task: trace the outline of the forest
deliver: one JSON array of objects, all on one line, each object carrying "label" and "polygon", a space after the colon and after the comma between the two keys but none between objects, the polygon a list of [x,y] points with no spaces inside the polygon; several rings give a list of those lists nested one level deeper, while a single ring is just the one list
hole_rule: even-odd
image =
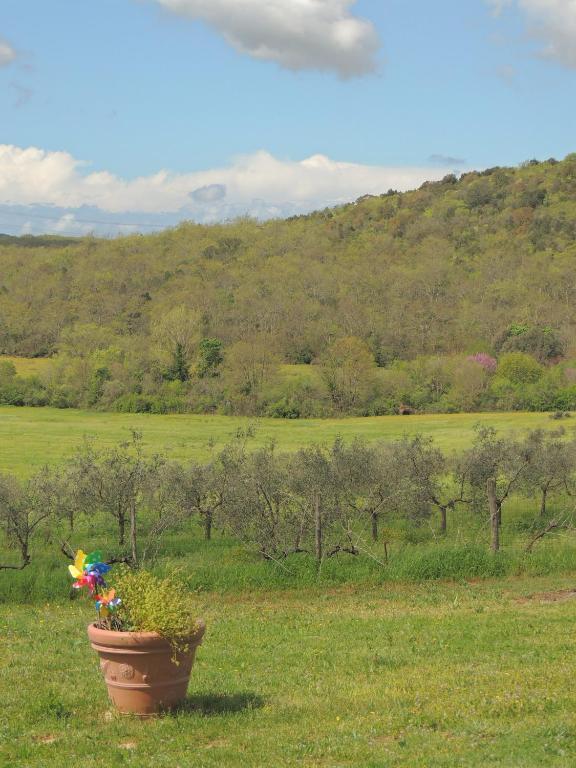
[{"label": "forest", "polygon": [[[569,411],[576,408],[575,315],[576,156],[562,160],[529,161],[517,168],[498,167],[426,184],[416,191],[364,197],[352,204],[286,220],[263,222],[246,219],[210,226],[187,223],[157,234],[124,236],[113,239],[45,237],[0,238],[0,356],[0,404],[93,408],[122,412],[247,414],[289,418],[501,410]],[[49,359],[49,363],[32,376],[20,373],[8,356]]]}]

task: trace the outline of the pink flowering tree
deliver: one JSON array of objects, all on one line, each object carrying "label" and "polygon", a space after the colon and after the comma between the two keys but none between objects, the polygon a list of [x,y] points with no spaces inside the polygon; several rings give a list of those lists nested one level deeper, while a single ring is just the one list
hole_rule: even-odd
[{"label": "pink flowering tree", "polygon": [[488,354],[483,352],[480,352],[473,355],[468,356],[467,360],[476,363],[490,373],[494,373],[497,367],[497,360],[493,357]]}]

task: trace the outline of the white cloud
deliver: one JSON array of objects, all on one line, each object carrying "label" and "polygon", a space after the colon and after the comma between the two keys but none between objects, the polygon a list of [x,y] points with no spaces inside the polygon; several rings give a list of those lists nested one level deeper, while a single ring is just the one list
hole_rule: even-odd
[{"label": "white cloud", "polygon": [[372,166],[336,161],[322,155],[315,155],[301,161],[280,160],[264,151],[238,158],[228,166],[216,169],[178,174],[162,170],[152,175],[127,180],[106,171],[88,172],[86,165],[65,152],[50,152],[35,148],[21,148],[10,145],[0,145],[0,206],[45,205],[74,210],[84,205],[108,213],[137,212],[143,214],[169,213],[200,221],[220,220],[247,213],[263,218],[303,212],[351,201],[365,194],[379,194],[391,188],[402,190],[416,187],[426,180],[438,179],[450,171],[449,167],[433,168]]},{"label": "white cloud", "polygon": [[59,234],[63,233],[68,234],[82,235],[90,233],[94,227],[90,224],[77,221],[76,216],[72,213],[64,213],[54,224],[50,225],[50,231]]},{"label": "white cloud", "polygon": [[155,0],[162,6],[172,12],[203,21],[213,27],[237,50],[254,58],[273,61],[290,70],[313,70],[334,71],[344,78],[366,74],[376,70],[375,55],[381,45],[374,24],[353,15],[350,10],[357,0]]},{"label": "white cloud", "polygon": [[17,56],[16,52],[12,46],[6,41],[2,38],[0,38],[0,67],[7,66],[11,64],[15,60]]},{"label": "white cloud", "polygon": [[528,15],[530,30],[533,36],[541,40],[545,43],[542,53],[545,57],[554,59],[571,68],[576,68],[576,0],[520,0],[520,6]]},{"label": "white cloud", "polygon": [[[546,58],[553,59],[570,68],[576,68],[576,0],[515,0],[515,4],[527,17],[528,28],[531,36],[543,42],[544,46],[539,53]],[[487,0],[498,15],[504,8],[514,4],[514,0]]]}]

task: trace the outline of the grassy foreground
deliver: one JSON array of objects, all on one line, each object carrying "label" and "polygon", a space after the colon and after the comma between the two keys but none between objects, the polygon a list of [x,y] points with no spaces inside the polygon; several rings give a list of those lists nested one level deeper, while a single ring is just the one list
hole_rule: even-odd
[{"label": "grassy foreground", "polygon": [[109,708],[96,658],[88,645],[85,630],[91,609],[78,603],[54,612],[48,607],[0,606],[0,689],[2,693],[2,718],[0,722],[0,764],[5,768],[42,768],[67,765],[210,768],[309,766],[384,768],[391,766],[442,768],[573,766],[576,747],[576,690],[572,684],[576,663],[574,578],[549,577],[476,584],[434,584],[365,589],[304,590],[286,593],[203,596],[199,611],[207,618],[209,630],[194,669],[187,704],[177,713],[146,721],[116,715]]},{"label": "grassy foreground", "polygon": [[[557,425],[547,414],[529,413],[508,413],[401,416],[317,420],[294,420],[262,419],[252,422],[245,418],[221,416],[126,414],[46,408],[26,408],[0,407],[0,471],[14,472],[24,476],[45,464],[54,464],[70,456],[86,435],[95,435],[102,444],[113,444],[129,437],[131,428],[143,433],[145,446],[149,452],[164,451],[176,459],[194,458],[201,459],[209,456],[211,440],[221,446],[233,437],[236,432],[251,423],[256,427],[255,446],[274,439],[282,450],[295,450],[306,444],[329,442],[339,435],[348,440],[360,435],[368,440],[389,440],[420,432],[434,436],[441,449],[459,450],[468,446],[472,438],[474,425],[479,422],[507,431],[541,428],[550,429]],[[571,430],[572,421],[564,424]]]}]

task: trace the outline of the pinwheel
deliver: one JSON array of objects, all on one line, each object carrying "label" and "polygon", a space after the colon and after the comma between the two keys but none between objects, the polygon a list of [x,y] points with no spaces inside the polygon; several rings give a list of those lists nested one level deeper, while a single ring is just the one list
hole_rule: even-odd
[{"label": "pinwheel", "polygon": [[94,551],[87,555],[82,550],[78,550],[76,554],[74,565],[69,565],[69,572],[75,580],[73,587],[79,589],[86,585],[91,593],[94,596],[99,586],[105,586],[105,582],[103,576],[110,570],[110,566],[102,561],[102,555],[100,551]]},{"label": "pinwheel", "polygon": [[100,595],[95,596],[96,601],[95,606],[99,613],[101,615],[105,617],[114,612],[120,604],[121,602],[120,598],[116,597],[116,593],[114,589],[112,589],[107,592]]}]

